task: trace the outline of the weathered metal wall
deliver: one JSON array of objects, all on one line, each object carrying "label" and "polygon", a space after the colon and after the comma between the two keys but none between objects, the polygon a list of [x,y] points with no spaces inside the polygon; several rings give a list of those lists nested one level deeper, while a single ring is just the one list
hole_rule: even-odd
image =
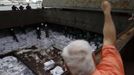
[{"label": "weathered metal wall", "polygon": [[[90,8],[91,7],[96,8],[100,8],[100,3],[101,5],[102,0],[43,0],[43,3],[44,7],[51,7],[58,8],[56,7],[61,8],[67,7],[70,8],[77,8],[75,7],[80,8],[84,8],[82,7],[86,8]],[[111,1],[114,8],[123,9],[121,8],[125,9],[123,8],[128,9],[132,9],[132,6],[134,9],[134,0],[109,0]]]},{"label": "weathered metal wall", "polygon": [[[39,10],[35,10],[27,11],[28,10],[22,11],[1,11],[0,14],[0,29],[13,27],[18,26],[23,26],[27,25],[34,24],[42,22],[45,22],[57,24],[68,26],[79,28],[85,30],[91,31],[93,32],[102,33],[103,23],[103,15],[102,11],[94,10],[89,10],[85,9],[87,10],[81,9],[62,9],[56,8],[52,8],[50,9]],[[113,15],[113,17],[115,21],[115,23],[117,27],[118,33],[123,31],[124,30],[128,27],[129,23],[128,19],[130,16],[129,14],[125,13],[114,12]]]},{"label": "weathered metal wall", "polygon": [[39,23],[43,21],[44,21],[43,18],[43,11],[41,10],[25,10],[23,11],[1,11],[0,14],[0,29],[12,27],[17,26],[21,26],[24,25],[22,26],[32,24]]},{"label": "weathered metal wall", "polygon": [[[103,13],[100,11],[85,10],[75,9],[55,9],[57,8],[53,9],[54,8],[45,10],[45,18],[48,23],[52,23],[57,24],[69,26],[79,28],[85,30],[91,31],[99,33],[102,33],[103,25],[104,20],[103,22],[103,20],[104,16],[103,18]],[[128,18],[131,16],[129,14],[125,13],[114,12],[112,13],[113,17],[116,26],[119,34],[121,32],[127,28],[129,24]]]}]

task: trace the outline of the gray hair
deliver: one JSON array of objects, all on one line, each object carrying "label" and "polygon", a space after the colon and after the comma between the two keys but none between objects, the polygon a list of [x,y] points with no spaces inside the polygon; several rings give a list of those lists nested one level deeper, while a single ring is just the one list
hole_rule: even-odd
[{"label": "gray hair", "polygon": [[63,58],[65,61],[70,70],[73,75],[88,75],[92,73],[95,69],[95,65],[92,54],[92,49],[88,42],[83,40],[75,40],[77,41],[72,41],[69,45],[64,48],[62,54]]}]

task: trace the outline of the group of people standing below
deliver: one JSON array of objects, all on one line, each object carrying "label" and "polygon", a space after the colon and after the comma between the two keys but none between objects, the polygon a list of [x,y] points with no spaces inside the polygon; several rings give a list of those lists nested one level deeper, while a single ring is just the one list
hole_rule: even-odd
[{"label": "group of people standing below", "polygon": [[[12,8],[13,11],[20,10],[24,10],[24,6],[22,5],[19,6],[19,8],[15,5],[13,5]],[[28,5],[27,3],[26,10],[31,10],[32,8],[29,3]]]}]

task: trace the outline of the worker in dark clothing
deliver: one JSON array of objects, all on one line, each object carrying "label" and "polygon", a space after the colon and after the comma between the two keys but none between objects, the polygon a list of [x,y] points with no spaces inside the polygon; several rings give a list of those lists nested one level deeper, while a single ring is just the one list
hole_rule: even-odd
[{"label": "worker in dark clothing", "polygon": [[44,10],[45,9],[43,3],[42,4],[42,9]]},{"label": "worker in dark clothing", "polygon": [[27,10],[31,10],[32,9],[30,5],[31,4],[27,4],[26,8]]},{"label": "worker in dark clothing", "polygon": [[18,10],[18,9],[14,4],[12,7],[13,12],[14,11]]},{"label": "worker in dark clothing", "polygon": [[45,9],[42,5],[42,9],[44,10]]},{"label": "worker in dark clothing", "polygon": [[24,10],[24,8],[21,4],[19,8],[21,11]]}]

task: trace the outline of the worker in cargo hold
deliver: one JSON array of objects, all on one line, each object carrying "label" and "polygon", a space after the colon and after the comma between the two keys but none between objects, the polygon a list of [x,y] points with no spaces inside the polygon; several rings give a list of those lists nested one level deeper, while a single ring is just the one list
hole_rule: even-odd
[{"label": "worker in cargo hold", "polygon": [[20,10],[16,7],[18,6],[13,5],[12,8],[13,11]]},{"label": "worker in cargo hold", "polygon": [[112,19],[111,12],[111,4],[107,1],[106,0],[102,2],[102,7],[104,15],[105,20],[104,21],[104,26],[103,33],[104,37],[103,42],[103,46],[101,52],[101,59],[100,63],[96,65],[96,61],[94,59],[94,55],[92,51],[92,49],[88,42],[83,40],[79,40],[73,41],[67,46],[63,49],[62,56],[65,62],[66,66],[72,75],[124,75],[124,70],[122,60],[120,55],[115,45],[116,39],[116,31],[115,26]]},{"label": "worker in cargo hold", "polygon": [[31,10],[32,9],[29,3],[28,3],[26,7],[26,10]]},{"label": "worker in cargo hold", "polygon": [[20,5],[19,8],[19,10],[23,11],[24,9],[23,5]]}]

